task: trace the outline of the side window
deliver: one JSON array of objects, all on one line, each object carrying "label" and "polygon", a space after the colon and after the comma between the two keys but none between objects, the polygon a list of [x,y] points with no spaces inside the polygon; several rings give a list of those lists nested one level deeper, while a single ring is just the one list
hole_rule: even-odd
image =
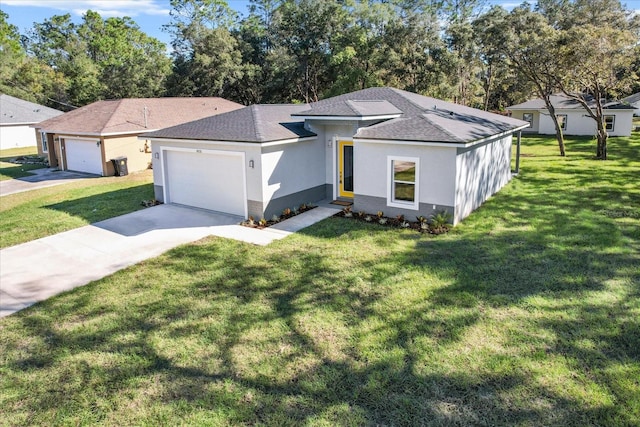
[{"label": "side window", "polygon": [[42,153],[48,153],[47,134],[44,132],[40,132],[41,138]]},{"label": "side window", "polygon": [[419,184],[419,158],[393,157],[388,157],[389,167],[389,179],[387,195],[387,204],[390,206],[418,210],[419,208],[418,190]]},{"label": "side window", "polygon": [[529,127],[533,127],[533,113],[523,113],[523,120],[529,122]]},{"label": "side window", "polygon": [[605,115],[604,118],[605,129],[608,131],[614,131],[615,125],[615,116],[611,115]]},{"label": "side window", "polygon": [[560,114],[556,116],[558,119],[558,121],[562,130],[565,131],[567,130],[567,115],[565,114]]}]

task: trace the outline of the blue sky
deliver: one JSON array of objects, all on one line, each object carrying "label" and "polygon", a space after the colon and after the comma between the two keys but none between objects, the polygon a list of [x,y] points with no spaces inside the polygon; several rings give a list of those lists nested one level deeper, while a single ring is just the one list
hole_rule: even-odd
[{"label": "blue sky", "polygon": [[[25,34],[32,26],[34,22],[42,22],[54,15],[71,14],[74,21],[79,22],[83,14],[88,10],[97,11],[104,18],[115,16],[121,17],[128,16],[132,18],[145,33],[160,40],[168,45],[171,43],[169,34],[161,30],[162,25],[169,23],[169,13],[170,9],[169,0],[0,0],[0,9],[9,15],[9,22],[19,28],[21,34]],[[243,15],[247,13],[248,0],[228,0],[229,5]],[[500,4],[509,10],[522,2],[517,0],[488,0],[488,4]],[[629,9],[636,10],[640,13],[640,0],[628,0],[623,2]]]}]

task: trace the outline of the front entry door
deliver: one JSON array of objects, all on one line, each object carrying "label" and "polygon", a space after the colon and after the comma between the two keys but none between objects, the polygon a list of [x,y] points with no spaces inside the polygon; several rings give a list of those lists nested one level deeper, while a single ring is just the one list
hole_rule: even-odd
[{"label": "front entry door", "polygon": [[353,164],[353,141],[338,141],[339,159],[339,197],[353,198],[354,185]]}]

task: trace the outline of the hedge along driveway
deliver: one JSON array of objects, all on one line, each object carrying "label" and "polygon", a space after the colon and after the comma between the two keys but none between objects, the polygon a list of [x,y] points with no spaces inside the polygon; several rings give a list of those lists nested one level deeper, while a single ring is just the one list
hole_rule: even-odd
[{"label": "hedge along driveway", "polygon": [[152,171],[146,171],[122,177],[104,177],[78,181],[68,184],[4,196],[0,200],[0,248],[11,246],[72,229],[127,213],[142,209],[141,201],[153,198]]}]

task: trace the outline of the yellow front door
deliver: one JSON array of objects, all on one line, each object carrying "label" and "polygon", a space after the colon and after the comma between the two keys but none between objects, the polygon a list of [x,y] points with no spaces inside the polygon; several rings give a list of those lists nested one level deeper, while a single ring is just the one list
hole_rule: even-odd
[{"label": "yellow front door", "polygon": [[338,193],[339,197],[353,198],[354,193],[353,156],[353,141],[338,141],[339,161],[339,189]]}]

